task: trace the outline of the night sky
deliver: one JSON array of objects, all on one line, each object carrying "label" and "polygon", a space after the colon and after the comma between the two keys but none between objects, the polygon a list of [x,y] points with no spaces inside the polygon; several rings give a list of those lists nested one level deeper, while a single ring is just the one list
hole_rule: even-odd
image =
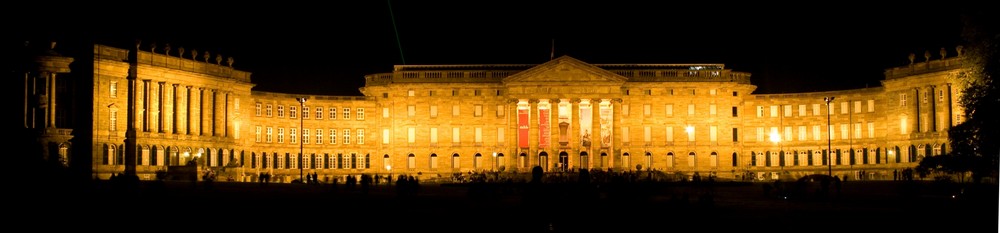
[{"label": "night sky", "polygon": [[[206,7],[201,4],[176,3],[163,6],[139,6],[124,11],[105,6],[60,6],[37,14],[54,17],[33,19],[2,17],[16,35],[11,41],[31,39],[54,39],[62,41],[89,41],[126,47],[140,38],[146,51],[152,41],[161,48],[168,42],[174,48],[182,47],[235,57],[235,68],[253,73],[254,90],[327,95],[358,95],[365,74],[390,72],[395,64],[538,64],[549,60],[554,38],[555,57],[567,55],[589,63],[603,64],[634,63],[724,63],[727,68],[752,73],[752,82],[758,86],[757,93],[806,92],[878,86],[885,69],[906,64],[908,53],[916,53],[920,62],[926,49],[937,59],[939,49],[945,46],[953,57],[954,47],[962,42],[962,9],[977,9],[939,4],[924,6],[876,6],[840,3],[780,4],[762,5],[710,3],[651,3],[619,1],[598,3],[576,1],[405,1],[333,1],[310,3],[275,3]],[[80,10],[85,7],[107,10]]]}]

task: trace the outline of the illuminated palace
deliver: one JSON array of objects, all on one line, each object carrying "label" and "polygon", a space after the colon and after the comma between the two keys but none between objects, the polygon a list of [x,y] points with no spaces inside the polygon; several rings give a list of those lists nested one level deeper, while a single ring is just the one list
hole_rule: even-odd
[{"label": "illuminated palace", "polygon": [[[565,55],[542,64],[426,65],[396,65],[391,72],[366,75],[363,96],[328,96],[254,91],[249,72],[233,69],[233,59],[205,52],[149,46],[141,47],[135,62],[134,91],[129,91],[130,50],[94,44],[81,56],[61,55],[48,46],[32,56],[33,65],[24,71],[24,124],[37,138],[46,159],[55,159],[103,180],[126,169],[125,145],[128,107],[133,107],[136,136],[135,172],[142,179],[153,179],[155,172],[196,161],[200,168],[231,172],[237,180],[253,180],[259,173],[270,173],[286,183],[303,172],[326,178],[361,173],[406,174],[429,178],[471,171],[527,172],[536,165],[547,171],[573,171],[580,168],[620,171],[653,170],[674,174],[712,174],[722,178],[736,178],[749,173],[766,179],[780,173],[798,177],[809,174],[827,174],[872,179],[892,179],[894,171],[915,167],[922,157],[947,153],[947,130],[961,121],[957,75],[961,65],[961,54],[949,57],[945,50],[905,66],[887,69],[880,87],[825,92],[756,94],[748,73],[726,69],[723,64],[590,64]],[[129,106],[128,95],[133,95],[135,103]]]}]

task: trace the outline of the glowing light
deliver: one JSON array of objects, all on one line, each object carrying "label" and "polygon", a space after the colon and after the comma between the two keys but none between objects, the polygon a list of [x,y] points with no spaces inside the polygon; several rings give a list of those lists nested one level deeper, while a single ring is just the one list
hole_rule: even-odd
[{"label": "glowing light", "polygon": [[781,139],[780,135],[776,132],[774,132],[772,131],[769,135],[769,141],[776,143],[780,142],[781,140]]},{"label": "glowing light", "polygon": [[685,132],[689,134],[693,133],[694,131],[694,127],[689,125],[685,127]]}]

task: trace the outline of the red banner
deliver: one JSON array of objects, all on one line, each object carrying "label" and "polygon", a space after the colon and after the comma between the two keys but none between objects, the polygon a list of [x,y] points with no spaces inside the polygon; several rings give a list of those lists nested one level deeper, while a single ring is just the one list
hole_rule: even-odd
[{"label": "red banner", "polygon": [[544,108],[540,108],[539,111],[539,148],[548,148],[550,143],[551,134],[550,129],[551,131],[550,120],[550,109]]},{"label": "red banner", "polygon": [[518,146],[521,148],[529,148],[529,122],[528,109],[517,109],[518,119],[518,132],[517,130],[518,138]]}]

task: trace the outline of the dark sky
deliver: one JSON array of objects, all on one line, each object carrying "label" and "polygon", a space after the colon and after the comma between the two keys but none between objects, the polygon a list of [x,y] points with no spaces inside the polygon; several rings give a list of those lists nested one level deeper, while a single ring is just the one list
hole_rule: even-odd
[{"label": "dark sky", "polygon": [[948,5],[876,6],[858,3],[828,3],[752,5],[715,2],[675,4],[618,1],[591,3],[580,1],[392,1],[378,1],[326,1],[311,3],[285,3],[267,1],[261,4],[206,7],[201,4],[182,4],[114,9],[110,6],[60,6],[34,15],[52,15],[33,19],[3,17],[6,23],[25,38],[83,39],[108,44],[126,45],[139,38],[145,43],[156,42],[162,48],[164,43],[235,57],[235,67],[252,73],[255,90],[332,95],[357,95],[365,74],[390,72],[394,64],[426,64],[538,64],[548,60],[554,38],[556,56],[568,55],[589,63],[723,63],[729,68],[750,73],[759,93],[835,90],[879,85],[884,69],[906,64],[908,53],[916,53],[920,61],[924,50],[930,49],[936,59],[940,47],[946,47],[952,57],[955,46],[961,43],[962,8]]}]

